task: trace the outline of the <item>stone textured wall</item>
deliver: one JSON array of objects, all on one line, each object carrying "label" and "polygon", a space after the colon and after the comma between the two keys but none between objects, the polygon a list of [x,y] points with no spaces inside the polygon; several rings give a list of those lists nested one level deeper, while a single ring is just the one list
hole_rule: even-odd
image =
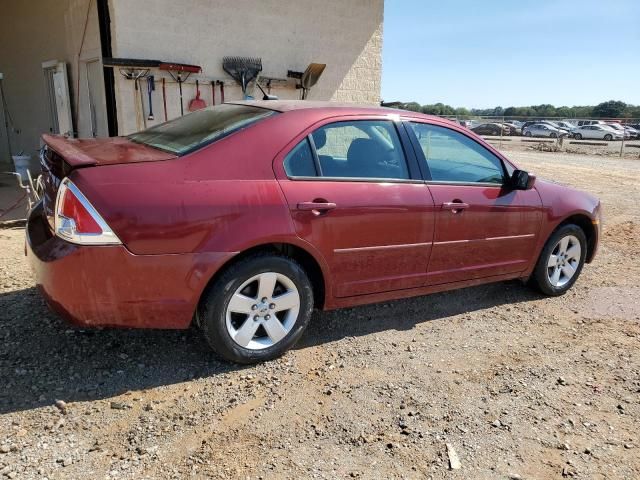
[{"label": "stone textured wall", "polygon": [[[201,65],[204,71],[197,77],[193,76],[183,90],[185,112],[189,101],[195,94],[194,79],[200,78],[202,95],[207,104],[211,104],[210,79],[225,80],[226,100],[242,99],[241,90],[222,69],[222,58],[227,55],[262,57],[264,76],[286,78],[287,70],[303,71],[310,62],[326,63],[327,67],[319,82],[311,91],[308,99],[376,104],[380,102],[383,0],[260,0],[191,0],[187,1],[165,0],[110,0],[114,57],[146,58]],[[136,123],[136,106],[141,100],[134,95],[134,83],[117,75],[116,88],[119,134],[126,134],[141,128],[140,119]],[[174,119],[180,112],[177,88],[165,72],[155,70],[156,90],[152,97],[155,120],[147,122],[149,126],[164,121],[160,77],[166,77],[168,117]],[[298,99],[299,91],[294,89],[294,81],[290,79],[287,83],[273,87],[272,93],[284,99]],[[143,99],[145,112],[148,108],[146,94]]]}]

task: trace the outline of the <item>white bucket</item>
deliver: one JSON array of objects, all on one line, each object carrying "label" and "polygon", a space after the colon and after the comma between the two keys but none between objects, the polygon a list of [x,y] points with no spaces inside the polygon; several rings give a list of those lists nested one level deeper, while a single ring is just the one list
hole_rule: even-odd
[{"label": "white bucket", "polygon": [[27,171],[30,163],[31,157],[30,155],[14,155],[12,157],[14,164],[16,172],[20,175],[23,182],[27,182],[28,178]]}]

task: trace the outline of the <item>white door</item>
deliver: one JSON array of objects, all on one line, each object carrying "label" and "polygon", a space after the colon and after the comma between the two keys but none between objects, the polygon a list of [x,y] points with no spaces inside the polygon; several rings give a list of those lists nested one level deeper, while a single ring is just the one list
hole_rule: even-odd
[{"label": "white door", "polygon": [[108,137],[108,128],[106,107],[105,103],[104,82],[104,76],[102,64],[99,59],[86,61],[86,71],[89,106],[90,111],[91,133],[93,137]]},{"label": "white door", "polygon": [[49,98],[50,114],[52,118],[52,124],[50,130],[55,133],[73,136],[73,126],[66,63],[53,60],[42,64],[45,74],[47,93]]}]

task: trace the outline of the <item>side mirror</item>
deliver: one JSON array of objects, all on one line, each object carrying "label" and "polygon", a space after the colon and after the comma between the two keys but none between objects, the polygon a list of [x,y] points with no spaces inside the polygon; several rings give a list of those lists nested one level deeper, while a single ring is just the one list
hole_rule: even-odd
[{"label": "side mirror", "polygon": [[533,188],[536,179],[535,175],[529,173],[523,170],[514,170],[514,171],[511,177],[511,185],[513,189],[520,190],[528,190]]}]

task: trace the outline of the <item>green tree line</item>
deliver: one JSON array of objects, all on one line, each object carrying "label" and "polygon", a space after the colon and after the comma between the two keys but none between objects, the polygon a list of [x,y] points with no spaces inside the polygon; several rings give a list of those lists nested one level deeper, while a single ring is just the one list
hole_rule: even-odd
[{"label": "green tree line", "polygon": [[455,108],[442,103],[424,105],[414,102],[392,104],[399,108],[428,114],[464,117],[479,116],[539,117],[589,118],[640,118],[640,105],[627,104],[621,101],[612,100],[593,106],[575,106],[569,107],[565,106],[557,107],[547,104],[519,107],[510,107],[504,108],[500,106],[494,108],[480,109]]}]

